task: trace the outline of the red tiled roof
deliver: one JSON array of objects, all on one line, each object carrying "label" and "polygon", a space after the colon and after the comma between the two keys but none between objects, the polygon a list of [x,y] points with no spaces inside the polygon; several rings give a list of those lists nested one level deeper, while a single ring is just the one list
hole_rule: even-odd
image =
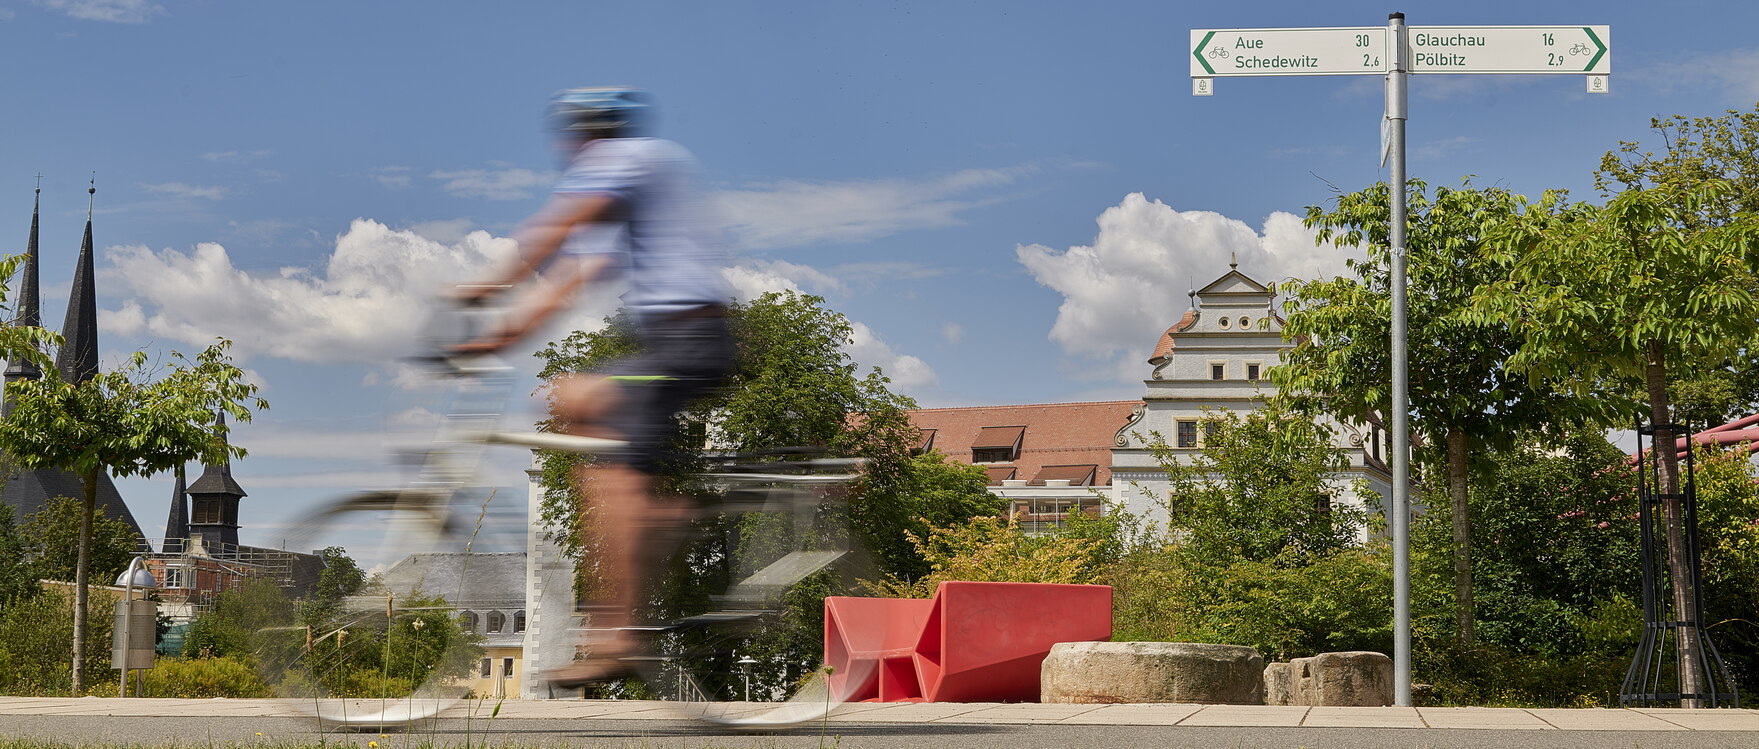
[{"label": "red tiled roof", "polygon": [[1142,401],[1127,401],[1039,404],[914,410],[907,412],[912,423],[920,429],[936,429],[935,447],[954,461],[966,463],[972,462],[971,447],[985,427],[1023,426],[1018,459],[1009,464],[1018,469],[1015,477],[1036,475],[1047,466],[1095,465],[1094,486],[1110,484],[1111,451],[1117,431],[1126,425],[1132,412]]},{"label": "red tiled roof", "polygon": [[1173,336],[1190,328],[1197,321],[1197,311],[1193,308],[1187,310],[1179,321],[1165,331],[1156,346],[1148,362],[1157,365],[1166,359],[1174,350],[1174,343]]}]

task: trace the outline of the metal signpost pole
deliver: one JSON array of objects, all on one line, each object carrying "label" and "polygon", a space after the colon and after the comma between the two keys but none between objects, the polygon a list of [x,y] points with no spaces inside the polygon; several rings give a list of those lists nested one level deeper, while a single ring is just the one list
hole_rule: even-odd
[{"label": "metal signpost pole", "polygon": [[1407,109],[1407,42],[1404,13],[1391,13],[1388,26],[1390,68],[1385,78],[1385,113],[1389,155],[1391,212],[1389,229],[1391,317],[1391,460],[1392,476],[1390,518],[1393,552],[1394,639],[1394,705],[1412,705],[1411,684],[1410,586],[1409,569],[1409,457],[1406,289],[1407,257],[1406,133]]}]

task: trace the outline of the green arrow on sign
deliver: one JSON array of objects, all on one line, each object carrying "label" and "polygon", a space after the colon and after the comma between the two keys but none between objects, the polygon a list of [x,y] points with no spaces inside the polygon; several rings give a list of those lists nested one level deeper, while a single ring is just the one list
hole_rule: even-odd
[{"label": "green arrow on sign", "polygon": [[1598,48],[1597,52],[1588,63],[1585,69],[1590,71],[1594,69],[1599,60],[1604,56],[1608,49],[1604,43],[1598,38],[1591,28],[1583,27],[1583,30],[1589,38]]},{"label": "green arrow on sign", "polygon": [[1205,36],[1196,46],[1193,53],[1197,60],[1203,67],[1207,71],[1212,74],[1216,71],[1206,62],[1202,53],[1204,48],[1217,32],[1215,31],[1209,31]]}]

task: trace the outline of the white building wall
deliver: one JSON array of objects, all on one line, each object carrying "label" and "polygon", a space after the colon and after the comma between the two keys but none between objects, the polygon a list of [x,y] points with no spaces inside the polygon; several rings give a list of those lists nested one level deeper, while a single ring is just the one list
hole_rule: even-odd
[{"label": "white building wall", "polygon": [[[1195,319],[1185,330],[1171,333],[1174,346],[1166,360],[1154,367],[1145,383],[1144,408],[1141,418],[1122,430],[1112,460],[1114,501],[1131,513],[1163,525],[1166,520],[1165,502],[1171,485],[1148,446],[1158,438],[1169,445],[1176,445],[1178,421],[1201,421],[1209,411],[1249,412],[1259,409],[1276,388],[1268,379],[1268,369],[1280,363],[1282,352],[1292,346],[1282,339],[1282,324],[1271,311],[1275,293],[1234,270],[1195,294]],[[1350,466],[1334,477],[1334,501],[1343,506],[1370,506],[1370,497],[1357,495],[1352,486],[1359,478],[1366,481],[1373,495],[1390,496],[1390,477],[1381,466],[1372,465],[1364,453],[1373,447],[1373,425],[1351,425],[1332,421],[1337,448],[1350,458]],[[1191,461],[1200,449],[1173,448],[1176,459]],[[1259,364],[1259,380],[1247,380],[1248,364]],[[1223,365],[1223,380],[1213,379],[1213,364]],[[1387,448],[1382,434],[1380,451],[1383,458]]]},{"label": "white building wall", "polygon": [[526,589],[525,593],[527,620],[523,643],[522,669],[518,679],[521,699],[541,699],[579,696],[578,690],[553,694],[543,676],[546,672],[570,664],[574,658],[576,643],[582,634],[575,609],[575,564],[559,547],[548,539],[541,519],[543,492],[534,454],[533,467],[528,470],[528,511]]}]

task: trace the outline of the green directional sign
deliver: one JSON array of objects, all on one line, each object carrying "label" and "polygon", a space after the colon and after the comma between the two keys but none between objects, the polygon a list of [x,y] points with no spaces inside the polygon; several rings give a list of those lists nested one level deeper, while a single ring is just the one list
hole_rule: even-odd
[{"label": "green directional sign", "polygon": [[1408,69],[1413,73],[1604,74],[1610,73],[1609,26],[1413,26],[1408,29],[1409,49]]},{"label": "green directional sign", "polygon": [[1387,27],[1334,27],[1328,28],[1237,29],[1191,30],[1191,77],[1383,74],[1389,69]]}]

